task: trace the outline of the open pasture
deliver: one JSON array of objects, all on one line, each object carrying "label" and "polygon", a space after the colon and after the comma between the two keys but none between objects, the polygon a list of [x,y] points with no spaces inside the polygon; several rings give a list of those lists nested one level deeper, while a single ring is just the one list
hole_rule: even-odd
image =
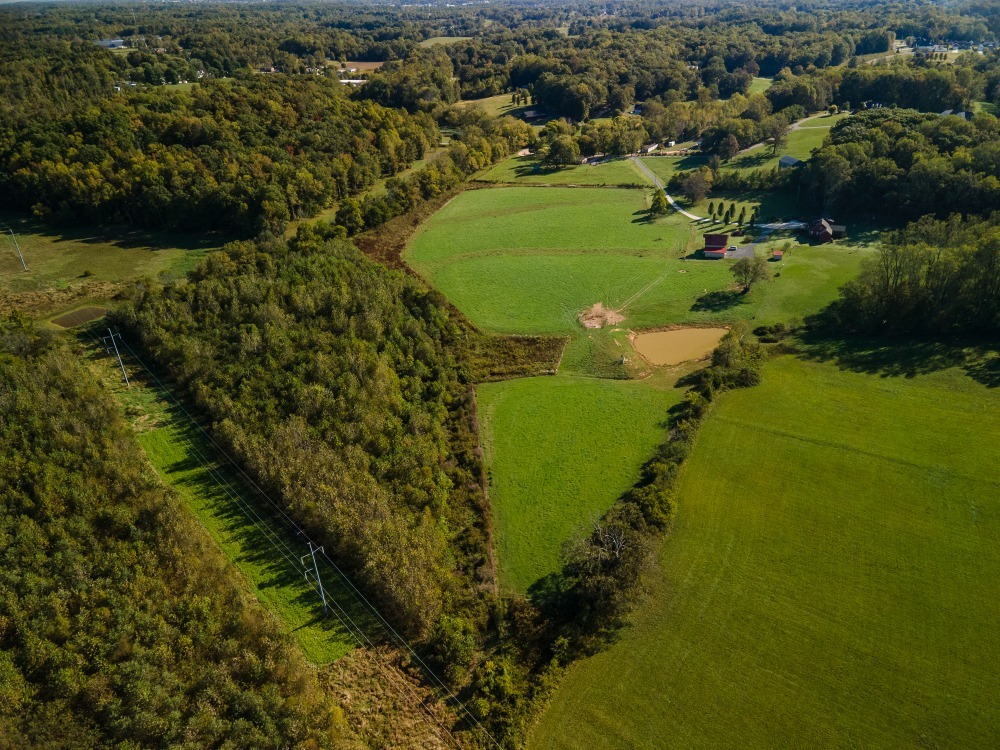
[{"label": "open pasture", "polygon": [[692,224],[674,212],[652,223],[644,215],[648,194],[642,191],[590,188],[499,188],[463,192],[424,224],[411,241],[404,258],[483,330],[508,333],[561,333],[580,330],[577,315],[597,302],[623,313],[625,326],[636,329],[679,323],[702,323],[744,320],[769,323],[815,312],[834,299],[840,285],[853,276],[866,250],[844,247],[807,248],[785,260],[778,277],[743,296],[734,290],[728,261],[692,260],[701,241]]},{"label": "open pasture", "polygon": [[663,425],[669,408],[680,400],[681,393],[658,378],[641,381],[617,381],[561,376],[524,379],[480,385],[477,390],[482,438],[488,470],[490,503],[493,510],[500,581],[505,590],[523,592],[540,577],[558,571],[561,546],[576,534],[586,532],[623,492],[638,479],[640,468],[664,437]]},{"label": "open pasture", "polygon": [[419,42],[418,46],[423,47],[430,47],[438,45],[445,45],[457,43],[469,40],[473,38],[469,36],[436,36]]},{"label": "open pasture", "polygon": [[515,117],[519,117],[527,110],[534,108],[529,105],[519,105],[515,106],[512,102],[512,94],[506,93],[484,98],[463,100],[457,103],[456,106],[461,107],[477,107],[482,109],[488,114],[495,117],[506,115]]},{"label": "open pasture", "polygon": [[[43,292],[86,282],[115,282],[162,274],[180,275],[192,268],[208,250],[220,247],[224,240],[218,237],[199,235],[180,235],[154,234],[138,230],[91,228],[55,230],[30,217],[0,213],[0,293]],[[17,256],[8,228],[14,229],[29,272],[24,272]]]},{"label": "open pasture", "polygon": [[534,731],[529,747],[540,749],[809,748],[996,747],[1000,736],[1000,677],[999,601],[994,588],[1000,574],[1000,467],[983,456],[1000,428],[1000,394],[953,369],[901,378],[849,370],[785,356],[768,363],[761,386],[724,395],[704,425],[681,476],[676,527],[663,544],[650,595],[619,640],[605,652],[572,666]]},{"label": "open pasture", "polygon": [[795,127],[788,132],[786,144],[774,155],[770,144],[764,144],[738,156],[724,164],[723,168],[743,170],[762,169],[768,170],[778,167],[779,158],[786,155],[808,161],[813,150],[820,148],[833,126],[849,115],[844,112],[834,115],[825,114],[803,120]]},{"label": "open pasture", "polygon": [[577,165],[559,168],[550,168],[542,165],[533,154],[528,156],[513,156],[494,166],[479,178],[484,181],[508,183],[518,183],[548,185],[581,185],[648,186],[649,181],[629,159],[613,159],[593,164]]},{"label": "open pasture", "polygon": [[[617,309],[635,298],[627,309],[640,311],[651,296],[680,313],[689,308],[702,290],[728,285],[728,273],[724,265],[714,266],[684,262],[693,230],[688,222],[675,214],[650,223],[645,215],[648,192],[616,189],[560,188],[503,188],[464,192],[424,224],[407,249],[405,258],[479,326],[491,331],[522,333],[564,332],[577,329],[576,315],[597,302]],[[645,325],[669,321],[653,319]]]}]

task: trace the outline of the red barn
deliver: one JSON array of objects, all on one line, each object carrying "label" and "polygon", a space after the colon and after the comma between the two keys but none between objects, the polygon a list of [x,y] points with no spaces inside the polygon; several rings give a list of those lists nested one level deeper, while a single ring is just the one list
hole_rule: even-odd
[{"label": "red barn", "polygon": [[729,235],[725,234],[706,234],[704,237],[705,244],[704,253],[705,258],[714,259],[724,258],[729,239]]}]

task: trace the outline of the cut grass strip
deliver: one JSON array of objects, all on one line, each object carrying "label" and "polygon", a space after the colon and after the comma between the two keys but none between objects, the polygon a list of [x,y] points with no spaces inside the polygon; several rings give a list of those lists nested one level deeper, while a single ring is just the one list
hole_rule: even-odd
[{"label": "cut grass strip", "polygon": [[[232,563],[240,570],[258,600],[285,623],[309,660],[318,665],[332,662],[350,651],[356,643],[333,616],[324,618],[318,592],[304,577],[299,557],[308,551],[289,529],[250,492],[231,477],[220,480],[218,466],[202,460],[209,450],[203,437],[179,414],[170,411],[170,420],[166,425],[139,435],[139,441],[153,465],[165,482],[175,489]],[[330,596],[346,597],[346,592],[337,592],[331,580],[323,580]]]}]

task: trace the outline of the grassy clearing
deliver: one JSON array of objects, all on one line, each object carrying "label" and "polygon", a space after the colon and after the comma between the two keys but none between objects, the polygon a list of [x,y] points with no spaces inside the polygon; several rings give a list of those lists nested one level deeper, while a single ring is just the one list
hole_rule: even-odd
[{"label": "grassy clearing", "polygon": [[910,378],[877,376],[787,357],[769,363],[762,386],[725,395],[706,423],[680,479],[678,519],[672,536],[665,541],[651,594],[619,641],[606,651],[571,668],[536,729],[528,748],[648,749],[664,747],[704,748],[993,747],[999,738],[1000,640],[994,626],[1000,614],[1000,467],[983,458],[1000,425],[1000,394],[952,369]]},{"label": "grassy clearing", "polygon": [[641,466],[664,436],[662,426],[668,408],[679,401],[681,393],[662,380],[614,381],[562,376],[524,379],[482,385],[477,388],[482,436],[489,475],[500,579],[505,589],[523,592],[539,578],[558,569],[561,546],[579,532],[589,530],[604,511],[636,480]]},{"label": "grassy clearing", "polygon": [[478,107],[482,109],[490,115],[496,117],[507,115],[518,117],[525,111],[534,108],[529,105],[522,105],[514,106],[512,103],[512,95],[508,93],[477,99],[463,100],[456,105],[462,107]]},{"label": "grassy clearing", "polygon": [[[220,247],[226,240],[218,236],[154,234],[138,230],[93,228],[66,230],[53,229],[30,217],[0,214],[0,228],[7,237],[0,238],[0,293],[38,292],[54,289],[63,289],[78,283],[113,282],[158,275],[179,276],[195,266],[207,251]],[[15,231],[29,271],[23,272],[9,235],[8,226]]]},{"label": "grassy clearing", "polygon": [[764,77],[755,77],[752,81],[747,95],[758,93],[764,94],[773,84],[773,79]]},{"label": "grassy clearing", "polygon": [[[310,661],[318,665],[330,663],[353,649],[356,641],[342,628],[335,617],[324,618],[317,593],[303,577],[299,557],[308,551],[279,518],[278,514],[217,461],[211,445],[180,410],[164,401],[157,387],[147,383],[129,362],[132,388],[124,389],[116,363],[102,354],[93,360],[95,371],[112,390],[138,433],[137,437],[156,471],[178,494],[241,574],[253,595],[283,623]],[[324,582],[332,595],[342,602],[350,601],[346,591],[342,591],[328,571],[323,571]],[[347,607],[356,622],[367,622],[364,614]]]},{"label": "grassy clearing", "polygon": [[649,181],[629,159],[615,159],[590,165],[578,165],[555,169],[543,167],[534,156],[513,156],[496,165],[479,178],[484,181],[510,183],[520,183],[550,185],[603,185],[648,186]]},{"label": "grassy clearing", "polygon": [[676,172],[698,169],[709,164],[709,157],[701,154],[676,157],[643,157],[642,163],[660,178],[665,185]]},{"label": "grassy clearing", "polygon": [[[786,258],[780,277],[744,296],[734,293],[728,262],[691,260],[695,229],[676,213],[650,224],[642,216],[647,195],[641,191],[577,188],[500,188],[464,192],[421,226],[403,257],[485,331],[508,333],[562,333],[580,330],[576,315],[598,301],[614,309],[624,308],[625,326],[636,329],[683,322],[704,323],[743,320],[771,323],[816,312],[835,298],[838,287],[854,275],[866,249],[838,247],[810,248]],[[572,345],[571,356],[580,347]]]},{"label": "grassy clearing", "polygon": [[776,154],[772,154],[772,148],[766,144],[739,156],[726,163],[724,168],[742,170],[763,169],[767,170],[777,168],[779,160],[782,156],[789,155],[807,161],[814,150],[821,147],[831,128],[849,115],[844,112],[834,115],[823,115],[801,121],[801,125],[788,133],[787,142]]},{"label": "grassy clearing", "polygon": [[429,47],[437,45],[446,45],[471,40],[472,36],[439,36],[429,38],[420,42],[417,46],[424,47]]}]

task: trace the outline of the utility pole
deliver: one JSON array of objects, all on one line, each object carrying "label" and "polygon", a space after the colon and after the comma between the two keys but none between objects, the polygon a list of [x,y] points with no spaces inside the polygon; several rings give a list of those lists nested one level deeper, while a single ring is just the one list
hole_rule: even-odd
[{"label": "utility pole", "polygon": [[[110,343],[118,359],[125,381],[127,387],[130,388],[130,383],[119,351],[116,344],[115,338],[121,335],[113,332],[108,328],[109,337],[102,337],[102,341],[106,342],[110,340]],[[110,355],[111,348],[108,348],[107,351]]]},{"label": "utility pole", "polygon": [[[328,615],[328,607],[322,582],[318,569],[316,558],[316,552],[324,553],[324,547],[315,547],[311,541],[308,542],[310,554],[302,557],[301,560],[304,570],[304,577],[308,582],[311,573],[314,577],[319,589],[323,607],[324,616]],[[307,557],[311,557],[312,567],[312,571],[309,570],[309,566],[305,562]]]},{"label": "utility pole", "polygon": [[19,247],[17,240],[12,228],[8,228],[12,238],[18,255],[24,271],[27,272],[28,270]]}]

